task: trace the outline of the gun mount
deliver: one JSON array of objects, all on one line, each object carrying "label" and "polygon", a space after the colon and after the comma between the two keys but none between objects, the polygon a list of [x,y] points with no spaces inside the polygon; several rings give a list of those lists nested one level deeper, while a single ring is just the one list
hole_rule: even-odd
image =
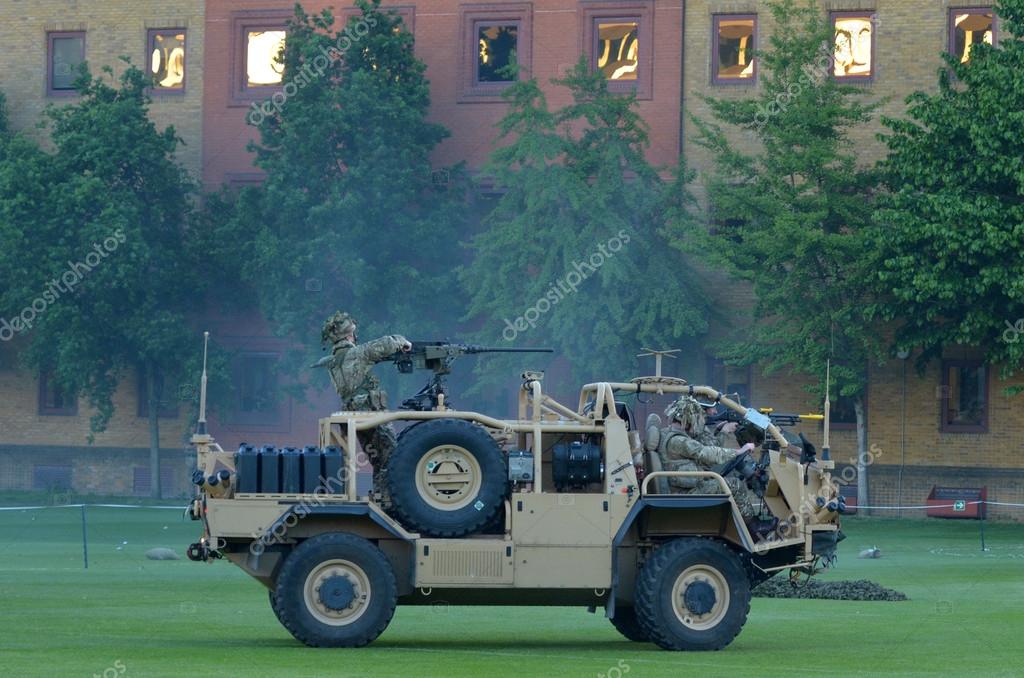
[{"label": "gun mount", "polygon": [[419,411],[442,409],[447,398],[447,389],[446,376],[450,374],[452,365],[456,358],[463,355],[489,353],[553,353],[553,348],[502,348],[434,341],[413,341],[411,351],[395,353],[391,358],[400,373],[411,373],[417,369],[425,369],[433,371],[434,375],[423,388],[411,397],[404,400],[400,409]]}]

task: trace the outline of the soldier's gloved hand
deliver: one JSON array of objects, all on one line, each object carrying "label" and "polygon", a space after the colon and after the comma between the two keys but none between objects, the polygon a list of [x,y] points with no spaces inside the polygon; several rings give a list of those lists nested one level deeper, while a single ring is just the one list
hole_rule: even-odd
[{"label": "soldier's gloved hand", "polygon": [[752,451],[756,447],[754,443],[748,442],[740,448],[737,452],[737,456],[738,456],[746,452]]},{"label": "soldier's gloved hand", "polygon": [[406,342],[401,346],[401,351],[404,352],[410,352],[412,348],[412,343],[408,341],[404,341]]}]

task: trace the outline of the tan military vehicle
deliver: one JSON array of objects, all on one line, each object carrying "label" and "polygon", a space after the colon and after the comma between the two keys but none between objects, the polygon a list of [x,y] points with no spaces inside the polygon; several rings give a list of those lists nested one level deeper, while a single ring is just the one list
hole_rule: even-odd
[{"label": "tan military vehicle", "polygon": [[[191,506],[192,517],[203,524],[203,537],[188,550],[193,561],[227,558],[268,588],[272,610],[295,638],[310,646],[362,647],[384,632],[397,605],[553,605],[600,609],[626,638],[675,650],[716,650],[728,645],[746,622],[753,585],[781,571],[809,575],[832,562],[839,538],[838,514],[843,508],[829,474],[833,462],[817,458],[809,443],[786,436],[765,415],[709,388],[662,375],[658,375],[624,381],[585,384],[573,408],[544,394],[541,373],[524,372],[519,390],[518,417],[508,420],[449,407],[442,388],[429,393],[429,408],[380,412],[337,412],[320,420],[320,439],[317,447],[223,451],[206,432],[203,415],[196,436],[198,497]],[[693,394],[729,409],[742,426],[761,433],[761,448],[711,472],[658,471],[657,422],[641,433],[624,398],[640,394]],[[364,460],[357,434],[389,422],[404,425],[386,469],[387,501],[358,492],[355,477]],[[739,472],[759,494],[771,529],[749,530],[723,477]],[[717,479],[722,489],[718,494],[678,494],[665,482],[675,475]]]}]

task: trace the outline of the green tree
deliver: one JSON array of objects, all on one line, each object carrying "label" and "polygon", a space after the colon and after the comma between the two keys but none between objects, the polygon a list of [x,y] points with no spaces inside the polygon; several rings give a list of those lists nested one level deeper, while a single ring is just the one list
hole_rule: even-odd
[{"label": "green tree", "polygon": [[173,127],[159,132],[148,117],[147,77],[139,70],[129,66],[115,88],[84,70],[76,85],[80,96],[76,103],[46,111],[55,151],[47,154],[16,134],[0,144],[0,307],[4,312],[0,339],[23,334],[20,357],[27,368],[51,371],[66,395],[87,397],[94,411],[90,423],[92,432],[104,431],[114,411],[113,396],[120,380],[138,368],[146,380],[150,439],[150,467],[154,497],[159,495],[159,414],[161,402],[173,401],[176,394],[161,392],[160,384],[178,383],[197,348],[184,316],[197,294],[196,277],[185,242],[185,226],[191,212],[191,181],[173,157],[179,141]]},{"label": "green tree", "polygon": [[980,43],[972,47],[967,64],[945,55],[949,67],[940,71],[937,93],[910,95],[906,119],[882,118],[892,132],[883,137],[891,152],[882,166],[889,191],[880,203],[875,246],[880,253],[880,282],[887,295],[877,308],[883,318],[896,323],[896,348],[919,349],[918,367],[939,356],[946,345],[972,345],[981,349],[987,362],[1002,365],[1003,376],[1008,376],[1024,362],[1024,201],[1024,139],[1021,134],[1024,110],[1024,76],[1019,69],[1024,55],[1024,0],[1004,0],[997,9],[1000,32],[998,46]]},{"label": "green tree", "polygon": [[570,91],[573,103],[552,111],[536,79],[523,80],[507,88],[503,96],[511,106],[499,124],[499,144],[485,170],[505,192],[485,221],[487,227],[471,243],[473,259],[460,276],[472,299],[468,314],[485,340],[505,346],[550,344],[570,361],[575,377],[624,377],[635,371],[635,351],[642,346],[676,346],[706,329],[706,303],[687,265],[660,235],[667,205],[688,198],[675,182],[665,180],[644,156],[649,145],[648,128],[636,110],[636,97],[610,93],[602,75],[591,73],[584,59],[562,77],[551,82]]},{"label": "green tree", "polygon": [[[714,226],[709,228],[707,215],[690,212],[679,219],[678,244],[688,251],[697,251],[751,284],[755,302],[751,324],[738,330],[738,336],[722,343],[720,354],[731,364],[757,364],[767,372],[785,369],[811,377],[811,393],[823,397],[827,359],[832,359],[832,400],[839,394],[852,399],[857,419],[860,503],[866,504],[866,422],[863,402],[869,361],[879,353],[877,329],[864,321],[864,306],[871,302],[867,250],[875,173],[857,166],[857,149],[849,134],[870,120],[877,105],[863,102],[864,89],[843,84],[830,77],[833,35],[818,5],[797,6],[788,0],[769,4],[775,25],[768,49],[758,53],[761,82],[759,96],[747,99],[705,98],[715,121],[693,118],[698,131],[697,142],[710,152],[715,164],[706,177],[708,200]],[[739,131],[748,142],[736,145],[726,136],[723,125]]]},{"label": "green tree", "polygon": [[[352,312],[361,320],[360,335],[386,330],[431,335],[456,316],[453,283],[463,198],[455,186],[457,168],[433,169],[428,156],[449,133],[441,126],[427,121],[430,102],[424,64],[414,56],[413,37],[396,13],[379,9],[379,1],[358,0],[360,12],[335,32],[335,19],[329,11],[310,17],[298,4],[280,60],[283,65],[283,92],[250,108],[247,120],[258,129],[260,141],[251,145],[257,166],[267,174],[261,186],[243,191],[235,201],[235,216],[207,236],[216,252],[254,292],[257,305],[279,335],[291,338],[312,350],[319,344],[320,328],[327,315],[339,308]],[[307,361],[311,355],[300,350],[290,357]]]}]

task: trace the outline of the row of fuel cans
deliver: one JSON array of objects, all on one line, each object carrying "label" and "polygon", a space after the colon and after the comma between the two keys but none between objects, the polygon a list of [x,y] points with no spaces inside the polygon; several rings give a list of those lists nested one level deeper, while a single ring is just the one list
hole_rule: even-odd
[{"label": "row of fuel cans", "polygon": [[259,447],[243,443],[234,455],[236,474],[236,492],[244,493],[293,494],[313,493],[322,494],[342,494],[345,490],[345,473],[344,458],[341,448],[334,446],[323,448],[309,446],[302,448],[288,447],[280,448],[270,445]]}]

